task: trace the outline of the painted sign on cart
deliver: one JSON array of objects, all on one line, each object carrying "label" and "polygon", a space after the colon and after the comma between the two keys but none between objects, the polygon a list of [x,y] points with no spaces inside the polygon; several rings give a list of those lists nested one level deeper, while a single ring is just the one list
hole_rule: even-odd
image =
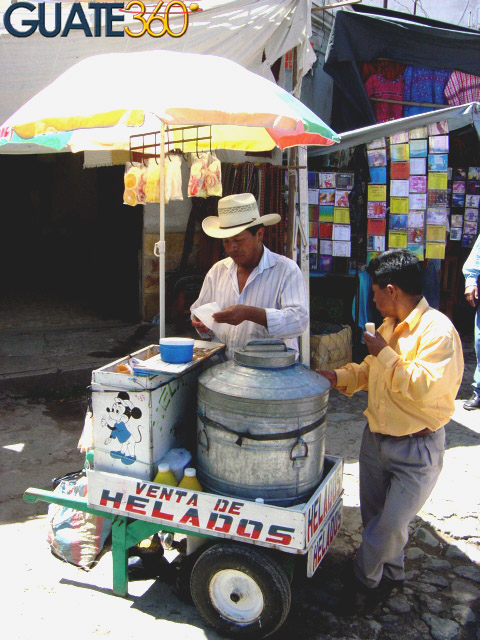
[{"label": "painted sign on cart", "polygon": [[331,468],[311,499],[303,509],[273,506],[240,499],[156,484],[152,482],[100,471],[88,471],[88,503],[112,513],[153,522],[186,532],[193,531],[216,537],[230,538],[263,546],[271,546],[293,553],[305,553],[319,537],[342,492],[342,481],[343,465],[341,459],[332,459]]}]

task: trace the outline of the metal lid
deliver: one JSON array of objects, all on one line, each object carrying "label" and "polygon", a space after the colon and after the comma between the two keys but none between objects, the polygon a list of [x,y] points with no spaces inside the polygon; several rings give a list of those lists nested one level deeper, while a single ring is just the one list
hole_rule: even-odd
[{"label": "metal lid", "polygon": [[240,365],[263,369],[272,368],[276,369],[289,367],[296,363],[296,351],[292,349],[288,349],[283,341],[279,340],[269,340],[255,340],[250,342],[242,349],[234,351],[234,361]]}]

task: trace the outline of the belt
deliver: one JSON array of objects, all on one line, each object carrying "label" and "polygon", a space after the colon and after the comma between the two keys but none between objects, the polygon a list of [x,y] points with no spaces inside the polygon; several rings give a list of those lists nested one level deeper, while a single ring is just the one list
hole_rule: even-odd
[{"label": "belt", "polygon": [[435,432],[427,428],[425,428],[422,430],[411,434],[407,434],[399,436],[395,436],[388,434],[379,434],[397,440],[405,438],[419,437],[423,437],[434,433]]}]

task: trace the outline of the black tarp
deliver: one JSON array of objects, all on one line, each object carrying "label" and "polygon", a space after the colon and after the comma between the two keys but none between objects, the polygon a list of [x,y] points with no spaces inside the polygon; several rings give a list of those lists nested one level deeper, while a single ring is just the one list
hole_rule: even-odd
[{"label": "black tarp", "polygon": [[327,48],[324,69],[334,80],[331,127],[338,132],[348,131],[377,123],[356,63],[369,62],[381,58],[416,66],[440,69],[458,70],[480,76],[480,34],[472,30],[452,26],[435,21],[417,20],[410,16],[384,10],[384,15],[342,10],[337,13]]}]

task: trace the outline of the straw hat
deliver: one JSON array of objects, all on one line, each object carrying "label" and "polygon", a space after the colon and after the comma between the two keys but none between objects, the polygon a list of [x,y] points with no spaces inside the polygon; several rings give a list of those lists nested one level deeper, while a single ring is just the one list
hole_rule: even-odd
[{"label": "straw hat", "polygon": [[202,223],[202,227],[205,233],[210,236],[216,238],[226,238],[235,236],[250,227],[262,224],[266,226],[270,226],[276,224],[281,220],[281,216],[277,213],[273,213],[260,216],[255,198],[251,193],[229,195],[220,199],[218,203],[218,216],[211,216],[204,219]]}]

